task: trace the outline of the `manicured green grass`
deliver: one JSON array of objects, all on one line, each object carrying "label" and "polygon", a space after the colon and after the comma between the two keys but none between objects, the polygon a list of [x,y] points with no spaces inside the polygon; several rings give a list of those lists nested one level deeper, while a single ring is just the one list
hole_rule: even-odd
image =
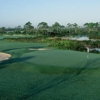
[{"label": "manicured green grass", "polygon": [[6,42],[0,41],[0,51],[3,52],[9,53],[13,56],[8,60],[1,63],[0,64],[0,100],[99,100],[100,98],[100,66],[99,68],[100,62],[100,56],[99,54],[95,54],[89,53],[89,59],[86,58],[87,54],[88,53],[82,52],[78,52],[76,51],[66,50],[50,49],[42,51],[36,50],[30,50],[27,48],[45,48],[47,44],[35,43],[28,43]]}]

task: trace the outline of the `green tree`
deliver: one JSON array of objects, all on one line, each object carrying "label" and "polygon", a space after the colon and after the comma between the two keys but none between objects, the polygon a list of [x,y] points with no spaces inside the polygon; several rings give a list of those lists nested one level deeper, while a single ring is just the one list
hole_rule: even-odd
[{"label": "green tree", "polygon": [[40,29],[44,29],[48,28],[48,24],[45,22],[40,22],[38,25],[39,30]]},{"label": "green tree", "polygon": [[99,24],[97,21],[95,24],[94,22],[94,27],[96,32],[98,32]]},{"label": "green tree", "polygon": [[69,33],[70,35],[73,25],[69,23],[68,23],[67,26]]},{"label": "green tree", "polygon": [[60,29],[61,36],[63,36],[67,35],[68,32],[65,26],[63,24],[62,26],[61,24]]},{"label": "green tree", "polygon": [[56,34],[57,35],[61,27],[61,25],[57,22],[55,22],[52,26],[53,29]]},{"label": "green tree", "polygon": [[94,31],[94,23],[92,22],[90,23],[85,23],[84,25],[87,29],[89,34],[90,33],[92,32],[90,31]]},{"label": "green tree", "polygon": [[75,22],[73,25],[74,29],[74,33],[77,33],[78,27],[78,26]]},{"label": "green tree", "polygon": [[19,24],[16,28],[16,30],[21,30],[22,28]]},{"label": "green tree", "polygon": [[31,22],[27,22],[24,26],[24,28],[27,34],[33,33],[34,29],[34,25],[33,27]]},{"label": "green tree", "polygon": [[19,24],[16,28],[15,26],[15,31],[13,31],[17,34],[21,34],[22,32],[21,33],[22,29],[22,28]]},{"label": "green tree", "polygon": [[48,24],[45,22],[40,22],[37,27],[40,31],[42,35],[43,34],[48,35]]},{"label": "green tree", "polygon": [[3,27],[0,29],[0,33],[3,33],[1,34],[5,33],[6,29],[7,28]]}]

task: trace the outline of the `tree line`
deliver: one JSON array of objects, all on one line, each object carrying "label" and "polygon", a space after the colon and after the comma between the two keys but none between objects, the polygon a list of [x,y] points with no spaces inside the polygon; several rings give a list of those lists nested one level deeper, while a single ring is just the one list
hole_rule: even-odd
[{"label": "tree line", "polygon": [[29,22],[25,23],[25,24],[22,28],[20,25],[14,28],[9,28],[1,27],[0,30],[0,34],[27,34],[41,36],[39,35],[52,36],[58,36],[73,35],[79,35],[84,34],[89,35],[93,34],[94,35],[99,35],[100,33],[100,22],[92,23],[94,22],[89,23],[86,23],[82,26],[78,26],[78,24],[76,23],[73,24],[69,23],[65,26],[60,24],[61,23],[56,22],[51,26],[49,26],[47,22],[40,22],[37,26],[37,28],[34,27],[31,22]]}]

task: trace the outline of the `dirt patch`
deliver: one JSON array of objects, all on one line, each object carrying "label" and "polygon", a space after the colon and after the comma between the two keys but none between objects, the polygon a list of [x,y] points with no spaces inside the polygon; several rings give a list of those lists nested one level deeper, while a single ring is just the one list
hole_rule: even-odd
[{"label": "dirt patch", "polygon": [[8,60],[11,56],[10,54],[0,52],[0,62],[4,60]]}]

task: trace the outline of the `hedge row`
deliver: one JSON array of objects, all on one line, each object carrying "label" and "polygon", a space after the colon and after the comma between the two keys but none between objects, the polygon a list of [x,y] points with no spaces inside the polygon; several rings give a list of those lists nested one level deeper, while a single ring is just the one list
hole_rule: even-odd
[{"label": "hedge row", "polygon": [[84,41],[70,40],[63,40],[59,37],[46,37],[40,36],[38,37],[25,37],[11,38],[4,38],[5,41],[12,41],[23,42],[27,42],[42,43],[47,43],[48,45],[47,46],[61,49],[66,49],[75,50],[82,51],[86,51],[86,47],[95,48],[100,48],[100,41],[94,41],[88,40],[90,41]]}]

